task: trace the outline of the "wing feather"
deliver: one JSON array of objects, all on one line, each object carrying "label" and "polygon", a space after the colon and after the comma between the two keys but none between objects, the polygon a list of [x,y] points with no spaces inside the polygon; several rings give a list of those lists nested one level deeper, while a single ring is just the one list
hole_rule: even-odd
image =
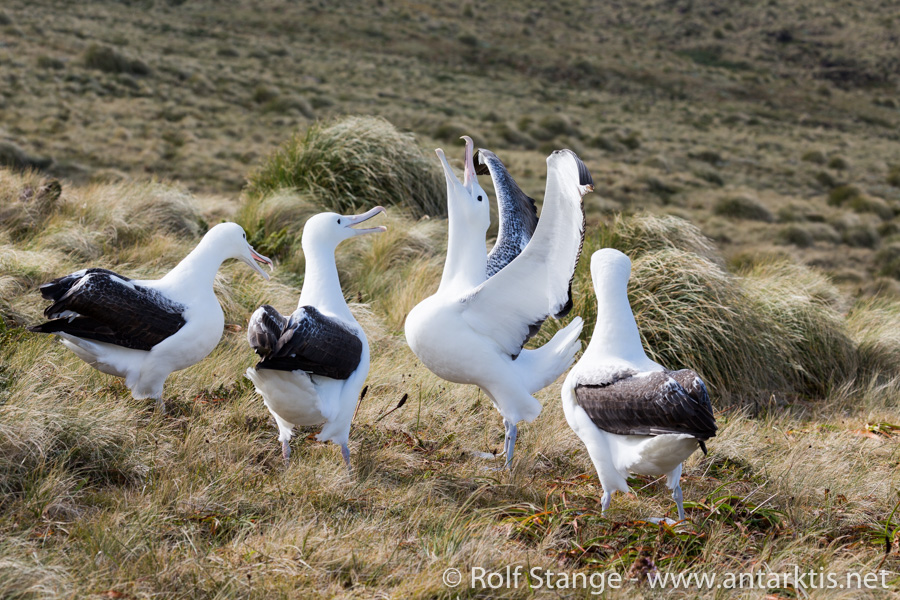
[{"label": "wing feather", "polygon": [[591,384],[576,384],[575,391],[576,402],[583,408],[596,426],[602,430],[621,435],[638,435],[687,434],[704,441],[714,436],[717,429],[709,397],[705,386],[697,374],[690,370],[662,371],[636,376],[626,372],[622,377],[601,385]]},{"label": "wing feather", "polygon": [[553,153],[548,159],[548,173],[543,212],[531,240],[523,251],[504,268],[461,300],[464,304],[463,317],[472,328],[492,338],[511,356],[517,356],[526,342],[539,328],[541,323],[549,316],[563,317],[571,307],[571,284],[583,243],[584,219],[582,191],[590,177],[581,160],[571,151],[565,150]]},{"label": "wing feather", "polygon": [[494,153],[480,148],[475,157],[477,174],[484,174],[485,170],[490,173],[495,191],[499,216],[499,229],[497,239],[488,256],[486,274],[489,279],[508,264],[523,251],[532,237],[538,222],[537,210],[534,200],[525,194],[512,177],[504,165]]},{"label": "wing feather", "polygon": [[[313,306],[302,306],[287,320],[274,345],[268,347],[270,351],[257,366],[257,369],[270,369],[291,371],[301,370],[314,374],[337,379],[347,379],[358,368],[362,354],[362,341],[357,333],[338,320],[327,317]],[[271,330],[265,334],[267,340]]]},{"label": "wing feather", "polygon": [[45,333],[67,333],[74,336],[140,350],[149,350],[181,329],[186,322],[183,316],[184,306],[169,299],[153,289],[136,285],[130,279],[105,269],[87,269],[52,281],[41,287],[42,296],[55,302],[43,312],[51,321],[29,328],[33,331]]}]

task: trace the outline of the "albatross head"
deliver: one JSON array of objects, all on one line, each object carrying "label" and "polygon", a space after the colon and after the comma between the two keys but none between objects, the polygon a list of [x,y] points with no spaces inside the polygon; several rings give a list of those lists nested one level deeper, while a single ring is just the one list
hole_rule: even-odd
[{"label": "albatross head", "polygon": [[448,213],[451,219],[463,221],[467,228],[486,231],[490,223],[490,205],[487,194],[478,183],[474,162],[474,143],[469,136],[462,136],[466,143],[464,178],[463,182],[459,181],[441,149],[435,149],[441,162],[447,184],[448,206]]},{"label": "albatross head", "polygon": [[550,177],[550,172],[553,171],[561,177],[569,185],[574,185],[577,181],[577,190],[581,197],[594,190],[593,180],[591,175],[583,161],[572,151],[568,149],[553,151],[547,158],[548,170],[548,180]]},{"label": "albatross head", "polygon": [[618,250],[611,248],[605,248],[595,252],[591,258],[591,274],[595,290],[599,296],[602,291],[611,288],[619,288],[626,289],[631,273],[631,261],[628,256]]},{"label": "albatross head", "polygon": [[304,252],[308,254],[315,247],[329,250],[333,252],[342,241],[357,236],[366,234],[386,231],[386,227],[380,226],[369,228],[357,228],[352,227],[386,211],[383,207],[378,206],[360,215],[342,215],[331,212],[321,213],[309,218],[304,226],[301,242]]},{"label": "albatross head", "polygon": [[266,264],[272,267],[272,260],[260,254],[248,243],[246,234],[242,227],[235,223],[220,223],[209,230],[204,237],[204,241],[209,240],[209,242],[223,249],[225,253],[225,258],[233,258],[246,263],[259,273],[264,279],[268,280],[269,276],[258,263]]}]

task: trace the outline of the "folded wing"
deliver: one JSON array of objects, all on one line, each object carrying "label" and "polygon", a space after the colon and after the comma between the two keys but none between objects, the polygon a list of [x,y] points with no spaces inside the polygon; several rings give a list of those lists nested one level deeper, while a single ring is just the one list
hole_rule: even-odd
[{"label": "folded wing", "polygon": [[678,371],[659,371],[635,376],[630,372],[601,385],[576,383],[575,396],[577,404],[583,408],[596,426],[604,431],[621,435],[636,435],[689,434],[702,441],[714,437],[717,429],[709,397],[705,385],[695,372],[686,369]]},{"label": "folded wing", "polygon": [[264,305],[258,309],[251,318],[248,328],[248,339],[251,346],[263,358],[256,368],[290,371],[298,370],[335,379],[347,379],[359,366],[362,353],[362,340],[354,331],[340,321],[326,316],[311,306],[302,306],[288,319],[279,314],[272,306]]},{"label": "folded wing", "polygon": [[54,280],[40,287],[43,297],[55,302],[43,312],[50,321],[28,329],[43,333],[65,333],[78,337],[113,344],[131,349],[148,350],[177,332],[185,325],[184,306],[167,298],[155,290],[134,284],[132,280],[105,269],[87,269]]}]

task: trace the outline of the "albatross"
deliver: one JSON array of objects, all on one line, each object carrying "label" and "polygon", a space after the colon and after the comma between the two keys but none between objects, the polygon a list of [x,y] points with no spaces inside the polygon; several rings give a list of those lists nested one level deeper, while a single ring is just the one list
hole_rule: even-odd
[{"label": "albatross", "polygon": [[452,382],[476,385],[486,393],[502,416],[506,432],[504,446],[507,469],[511,465],[519,420],[532,421],[541,413],[541,404],[532,395],[552,382],[570,366],[580,346],[581,319],[577,317],[541,348],[523,351],[523,347],[548,317],[563,318],[571,309],[571,283],[583,241],[584,223],[582,196],[593,188],[591,177],[583,162],[570,150],[555,151],[547,159],[548,171],[543,212],[531,239],[521,253],[486,281],[487,255],[484,240],[490,217],[484,198],[478,192],[471,150],[467,149],[464,182],[458,181],[441,149],[437,150],[447,182],[449,231],[447,257],[438,291],[415,306],[406,319],[405,332],[408,344],[423,364],[438,376]]},{"label": "albatross", "polygon": [[270,305],[260,306],[251,317],[247,332],[249,345],[262,359],[246,373],[277,423],[284,461],[287,465],[291,453],[290,442],[294,426],[324,425],[316,439],[339,444],[348,470],[350,466],[348,442],[351,423],[358,398],[368,373],[370,360],[368,343],[364,332],[352,314],[343,296],[334,256],[337,246],[344,240],[357,236],[387,230],[383,226],[356,229],[352,227],[385,211],[379,206],[363,214],[354,217],[325,212],[311,217],[304,226],[300,243],[306,259],[306,271],[297,309],[287,318]]},{"label": "albatross", "polygon": [[163,410],[163,383],[172,372],[192,366],[207,356],[220,341],[224,328],[224,314],[213,290],[213,282],[219,268],[226,259],[234,258],[251,265],[265,280],[270,277],[257,263],[272,265],[272,261],[254,250],[247,241],[245,231],[236,223],[222,223],[209,230],[195,248],[175,267],[160,280],[134,280],[103,268],[87,268],[53,280],[39,287],[43,297],[54,302],[43,313],[50,321],[28,328],[32,332],[56,334],[65,346],[81,359],[100,371],[123,379],[135,399],[154,398]]},{"label": "albatross", "polygon": [[671,371],[646,356],[627,296],[627,286],[631,271],[631,260],[618,250],[607,248],[595,252],[591,260],[591,272],[598,304],[596,325],[590,342],[582,357],[566,378],[561,391],[563,408],[568,423],[585,445],[598,474],[604,492],[601,500],[602,512],[608,508],[614,492],[628,492],[627,477],[629,473],[657,476],[665,475],[677,507],[679,520],[684,520],[683,497],[680,482],[683,462],[699,448],[706,454],[705,441],[715,436],[717,428],[706,387],[697,373],[688,369]]}]

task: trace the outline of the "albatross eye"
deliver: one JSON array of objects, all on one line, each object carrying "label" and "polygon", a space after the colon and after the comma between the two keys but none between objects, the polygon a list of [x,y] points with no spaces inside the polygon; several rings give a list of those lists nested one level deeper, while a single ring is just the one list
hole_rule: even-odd
[{"label": "albatross eye", "polygon": [[340,226],[341,222],[341,219],[338,219],[337,221],[337,225],[338,223]]},{"label": "albatross eye", "polygon": [[483,196],[479,195],[478,194],[477,199],[480,203],[482,201],[482,197]]}]

